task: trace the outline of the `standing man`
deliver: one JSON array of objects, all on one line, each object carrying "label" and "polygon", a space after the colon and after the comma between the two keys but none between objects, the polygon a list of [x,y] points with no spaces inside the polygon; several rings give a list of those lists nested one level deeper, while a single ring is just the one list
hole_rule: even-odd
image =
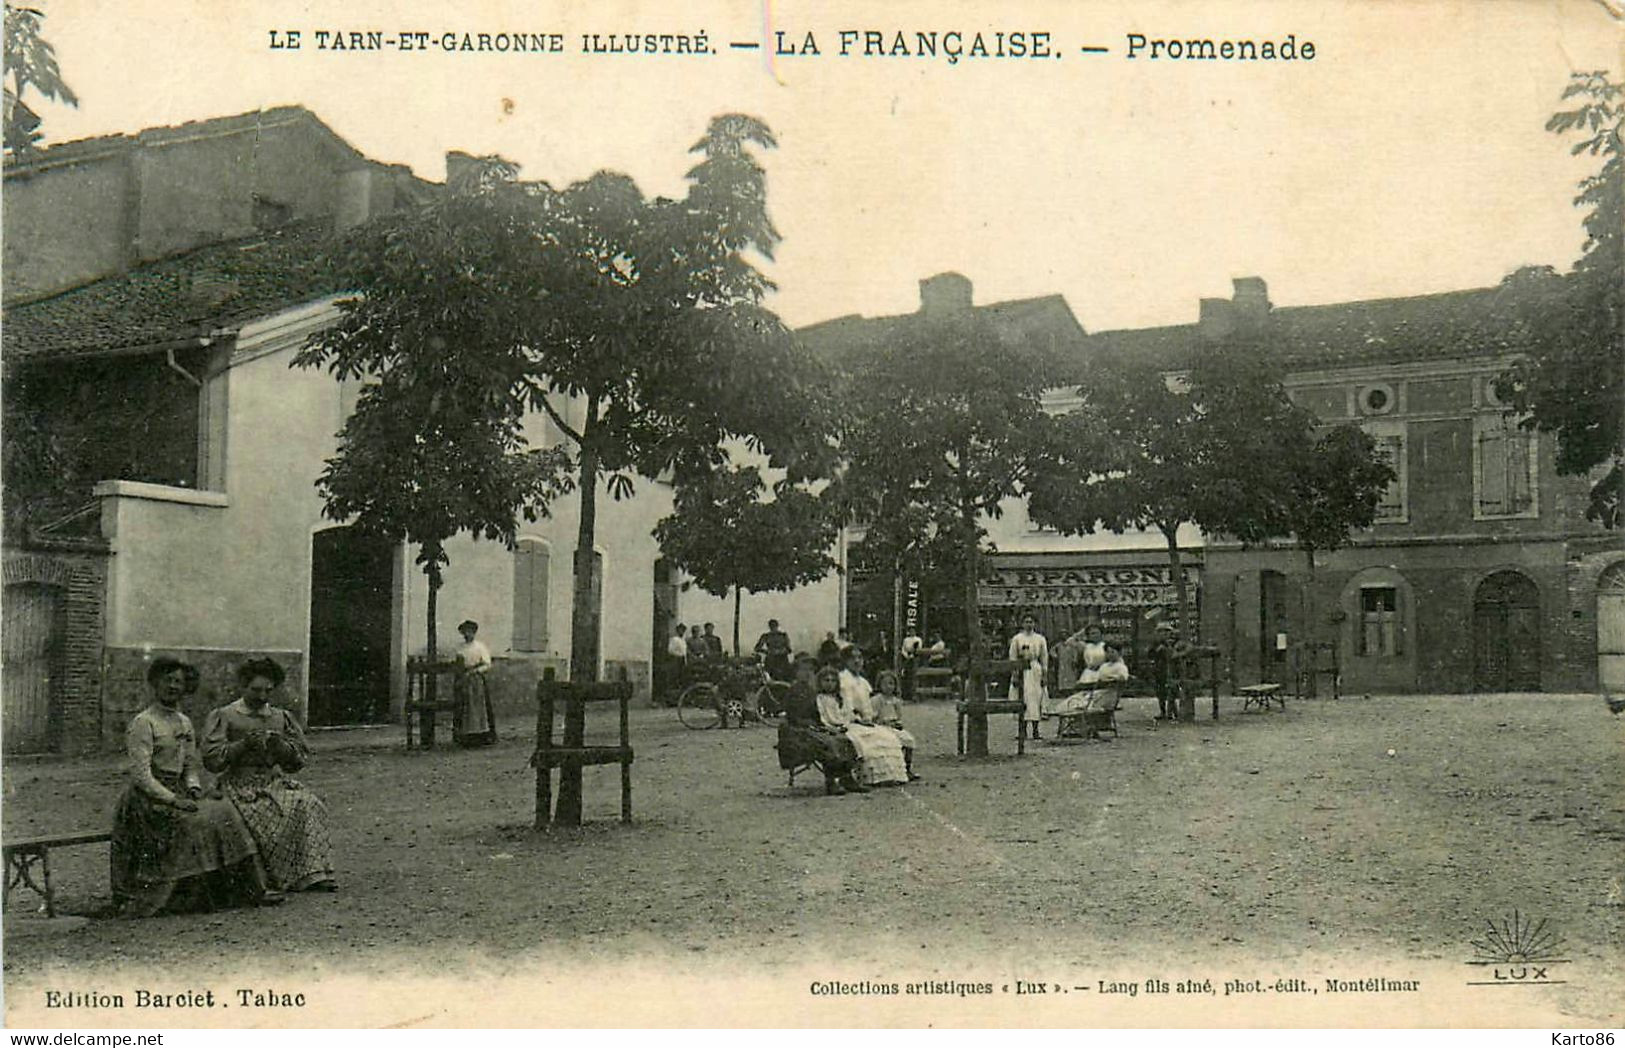
[{"label": "standing man", "polygon": [[672,636],[668,640],[666,655],[667,677],[664,692],[667,704],[675,704],[677,694],[683,686],[688,653],[688,645],[685,638],[686,626],[680,623],[675,626]]},{"label": "standing man", "polygon": [[788,682],[791,678],[791,645],[787,634],[781,630],[778,619],[769,619],[768,630],[760,636],[753,649],[754,653],[762,659],[765,668],[771,679]]},{"label": "standing man", "polygon": [[720,660],[724,654],[723,644],[721,638],[715,634],[715,628],[714,623],[704,623],[704,635],[703,639],[707,649],[707,657],[716,660]]},{"label": "standing man", "polygon": [[687,665],[690,670],[698,669],[710,658],[710,649],[701,632],[700,628],[697,626],[690,630],[686,641],[687,651]]},{"label": "standing man", "polygon": [[820,666],[838,665],[840,657],[840,647],[833,632],[826,632],[825,637],[817,649],[817,658]]}]

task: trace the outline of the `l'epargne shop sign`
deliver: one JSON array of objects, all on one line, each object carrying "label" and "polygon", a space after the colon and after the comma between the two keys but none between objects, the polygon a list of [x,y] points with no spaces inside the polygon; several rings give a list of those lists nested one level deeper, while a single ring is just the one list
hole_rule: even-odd
[{"label": "l'epargne shop sign", "polygon": [[[1114,568],[994,568],[986,572],[978,586],[978,604],[985,607],[1068,605],[1095,607],[1144,607],[1177,605],[1177,597],[1171,570],[1168,566],[1133,566]],[[1200,572],[1196,567],[1181,568],[1190,594],[1194,599],[1200,584]]]}]

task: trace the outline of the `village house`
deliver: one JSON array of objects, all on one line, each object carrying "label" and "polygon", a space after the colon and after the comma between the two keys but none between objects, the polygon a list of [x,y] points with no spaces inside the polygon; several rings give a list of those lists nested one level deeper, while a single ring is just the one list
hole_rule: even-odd
[{"label": "village house", "polygon": [[[1625,686],[1625,550],[1619,537],[1584,519],[1589,478],[1557,476],[1553,437],[1521,428],[1496,396],[1493,380],[1522,351],[1527,333],[1510,319],[1521,296],[1543,294],[1541,281],[1511,279],[1498,287],[1398,299],[1301,307],[1274,307],[1263,279],[1237,279],[1231,298],[1202,300],[1197,324],[1085,334],[1060,296],[972,307],[970,282],[955,273],[922,280],[921,314],[876,318],[847,317],[802,329],[809,344],[830,352],[877,344],[930,309],[977,309],[996,317],[1007,337],[1040,338],[1087,368],[1107,354],[1152,360],[1175,372],[1208,344],[1239,335],[1280,362],[1288,392],[1327,424],[1354,421],[1373,436],[1398,476],[1378,506],[1377,520],[1341,550],[1319,554],[1311,584],[1305,556],[1288,540],[1253,549],[1188,527],[1179,534],[1186,577],[1204,641],[1221,650],[1221,674],[1235,685],[1294,680],[1298,671],[1337,669],[1346,692],[1552,691]],[[1021,499],[1010,499],[987,529],[978,609],[985,634],[1007,638],[1029,611],[1054,646],[1095,620],[1126,643],[1131,666],[1143,656],[1156,623],[1177,615],[1164,538],[1154,531],[1065,536],[1032,523]],[[905,600],[899,603],[892,579],[853,574],[843,594],[843,619],[859,640],[895,630],[899,605],[920,603],[918,624],[958,639],[964,612],[954,586],[920,594],[915,580],[904,580]],[[1305,616],[1313,613],[1317,651],[1311,651]],[[1049,395],[1053,410],[1064,410],[1067,389]]]},{"label": "village house", "polygon": [[[144,669],[158,654],[181,656],[203,671],[193,715],[225,699],[234,665],[250,655],[269,655],[289,668],[288,701],[312,726],[398,720],[406,689],[406,658],[426,648],[425,580],[408,549],[324,517],[316,481],[358,392],[358,386],[289,364],[310,333],[335,320],[340,289],[317,262],[334,235],[393,208],[414,206],[441,189],[409,171],[365,159],[306,109],[289,107],[55,146],[5,164],[5,379],[6,383],[5,720],[8,752],[77,751],[117,745],[129,716],[147,702]],[[522,526],[515,549],[459,535],[447,547],[451,560],[439,598],[438,647],[453,650],[459,620],[473,618],[496,657],[493,679],[500,710],[528,717],[534,681],[550,666],[567,673],[577,499],[555,501],[550,518]],[[650,529],[671,507],[666,487],[643,482],[633,500],[600,500],[597,532],[603,673],[628,675],[647,698],[653,652],[682,611],[683,580],[663,567]],[[526,419],[526,439],[540,447],[563,439],[541,412]],[[558,403],[568,421],[580,406]]]}]

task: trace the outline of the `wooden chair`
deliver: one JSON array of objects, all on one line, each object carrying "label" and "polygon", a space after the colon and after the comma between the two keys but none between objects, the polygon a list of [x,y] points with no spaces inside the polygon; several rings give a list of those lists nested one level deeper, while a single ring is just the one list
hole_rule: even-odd
[{"label": "wooden chair", "polygon": [[[537,687],[538,713],[535,750],[529,763],[536,771],[535,827],[541,829],[552,823],[580,826],[582,819],[582,768],[588,765],[619,764],[621,785],[621,822],[629,823],[632,817],[630,768],[635,756],[629,738],[629,703],[634,689],[623,668],[618,682],[567,683],[557,681],[554,668],[548,667]],[[617,702],[619,719],[619,745],[587,745],[585,741],[586,705],[595,702]],[[563,733],[559,744],[554,742],[555,712],[563,705]],[[556,810],[553,801],[552,769],[559,768],[559,784]]]}]

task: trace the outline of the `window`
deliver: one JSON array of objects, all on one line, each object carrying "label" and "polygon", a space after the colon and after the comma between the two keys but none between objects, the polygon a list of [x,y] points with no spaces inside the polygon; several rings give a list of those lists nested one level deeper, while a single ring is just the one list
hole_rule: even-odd
[{"label": "window", "polygon": [[1400,641],[1401,637],[1397,589],[1391,586],[1362,587],[1360,592],[1361,612],[1358,655],[1373,657],[1398,656],[1401,652]]},{"label": "window", "polygon": [[1387,434],[1373,434],[1375,457],[1388,466],[1394,473],[1394,478],[1380,497],[1376,508],[1375,519],[1377,523],[1405,521],[1407,517],[1406,496],[1406,470],[1405,439],[1403,433]]},{"label": "window", "polygon": [[1360,412],[1369,415],[1381,415],[1393,413],[1397,402],[1393,388],[1386,384],[1373,384],[1360,389],[1357,398]]},{"label": "window", "polygon": [[542,652],[547,650],[549,619],[550,546],[544,539],[524,538],[519,540],[514,552],[513,603],[513,650],[520,652]]},{"label": "window", "polygon": [[1479,417],[1475,424],[1474,464],[1475,518],[1538,516],[1536,492],[1537,434],[1520,428],[1514,420],[1501,416]]}]

